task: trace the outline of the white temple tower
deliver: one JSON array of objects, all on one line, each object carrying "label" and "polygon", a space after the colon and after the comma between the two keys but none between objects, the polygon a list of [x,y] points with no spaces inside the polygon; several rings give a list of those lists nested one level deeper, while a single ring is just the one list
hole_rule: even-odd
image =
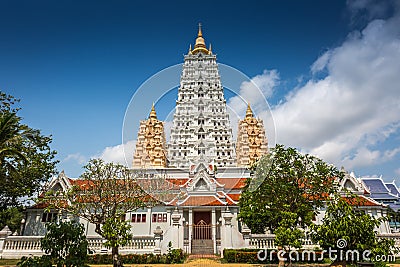
[{"label": "white temple tower", "polygon": [[178,91],[178,98],[171,131],[170,141],[168,146],[169,166],[180,167],[188,167],[194,163],[198,162],[202,162],[214,165],[218,167],[227,166],[236,166],[236,160],[234,144],[225,100],[216,60],[216,55],[212,53],[211,46],[207,49],[202,34],[201,25],[199,25],[198,35],[193,51],[190,45],[188,54],[184,56],[184,61],[180,84]]}]

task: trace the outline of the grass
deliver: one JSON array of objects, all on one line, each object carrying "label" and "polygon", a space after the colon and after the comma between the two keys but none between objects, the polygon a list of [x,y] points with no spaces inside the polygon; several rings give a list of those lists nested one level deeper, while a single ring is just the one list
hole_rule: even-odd
[{"label": "grass", "polygon": [[19,259],[0,259],[0,266],[6,266],[10,265],[14,266],[18,263]]}]

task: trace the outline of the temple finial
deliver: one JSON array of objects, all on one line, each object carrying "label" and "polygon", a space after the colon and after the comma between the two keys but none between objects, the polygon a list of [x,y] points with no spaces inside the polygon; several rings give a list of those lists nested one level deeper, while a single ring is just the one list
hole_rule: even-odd
[{"label": "temple finial", "polygon": [[202,37],[202,29],[201,28],[202,26],[200,22],[198,25],[199,28],[198,33],[198,37]]},{"label": "temple finial", "polygon": [[192,45],[190,43],[188,54],[192,54]]},{"label": "temple finial", "polygon": [[157,119],[157,115],[155,109],[154,104],[153,102],[152,107],[149,118],[152,119]]},{"label": "temple finial", "polygon": [[246,112],[246,116],[244,117],[248,118],[252,118],[253,117],[253,113],[251,107],[250,108],[250,104],[249,102],[247,108]]},{"label": "temple finial", "polygon": [[199,52],[203,52],[205,54],[209,54],[209,52],[206,47],[204,37],[203,39],[202,32],[201,23],[199,23],[199,26],[198,35],[196,39],[194,49],[192,50],[192,54],[197,54]]},{"label": "temple finial", "polygon": [[210,42],[209,46],[209,50],[208,48],[209,54],[212,54],[212,46]]}]

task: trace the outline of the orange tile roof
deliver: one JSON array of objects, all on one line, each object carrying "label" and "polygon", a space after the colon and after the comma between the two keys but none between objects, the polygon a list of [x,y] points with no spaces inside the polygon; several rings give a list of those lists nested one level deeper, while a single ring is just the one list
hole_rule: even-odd
[{"label": "orange tile roof", "polygon": [[223,187],[226,189],[242,189],[246,184],[246,182],[247,178],[216,178],[216,181],[221,184],[226,186]]},{"label": "orange tile roof", "polygon": [[347,203],[353,206],[383,206],[383,204],[381,204],[373,200],[361,195],[362,196],[348,197],[342,197]]},{"label": "orange tile roof", "polygon": [[190,179],[186,178],[177,178],[179,179],[172,178],[168,178],[167,181],[176,185],[183,185]]},{"label": "orange tile roof", "polygon": [[227,194],[227,196],[228,196],[234,201],[239,201],[240,195],[242,194]]},{"label": "orange tile roof", "polygon": [[222,201],[218,199],[214,196],[190,196],[180,204],[178,205],[181,206],[223,206],[225,205]]},{"label": "orange tile roof", "polygon": [[48,207],[49,205],[48,203],[40,202],[39,203],[32,205],[34,206],[29,207],[29,209],[43,209]]}]

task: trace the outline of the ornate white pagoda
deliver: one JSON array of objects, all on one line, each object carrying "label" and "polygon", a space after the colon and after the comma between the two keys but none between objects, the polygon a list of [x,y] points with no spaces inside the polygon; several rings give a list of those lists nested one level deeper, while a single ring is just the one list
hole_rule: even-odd
[{"label": "ornate white pagoda", "polygon": [[230,126],[228,115],[221,82],[216,61],[216,55],[212,53],[211,46],[207,49],[202,34],[201,27],[199,27],[198,36],[193,50],[190,45],[188,53],[184,58],[184,63],[176,105],[176,109],[171,130],[170,143],[168,144],[169,166],[180,167],[188,167],[194,163],[199,161],[219,167],[226,166],[234,166],[236,162],[235,150],[233,143],[232,130]]}]

